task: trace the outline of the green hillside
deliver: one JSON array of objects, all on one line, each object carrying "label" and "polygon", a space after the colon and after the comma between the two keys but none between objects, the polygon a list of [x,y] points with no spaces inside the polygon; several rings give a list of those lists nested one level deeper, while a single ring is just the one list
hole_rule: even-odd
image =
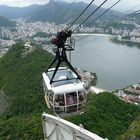
[{"label": "green hillside", "polygon": [[38,32],[32,37],[38,37],[47,38],[51,37],[51,35],[44,32]]},{"label": "green hillside", "polygon": [[123,134],[134,120],[140,113],[140,107],[127,103],[123,102],[123,101],[118,99],[118,97],[117,97],[111,93],[101,93],[103,94],[96,95],[90,94],[88,97],[88,101],[86,106],[85,113],[72,117],[66,118],[69,120],[74,123],[79,124],[83,124],[84,127],[89,130],[105,138],[108,138],[109,140],[113,140],[117,138],[119,135]]},{"label": "green hillside", "polygon": [[46,70],[47,67],[52,57],[52,55],[48,53],[43,51],[42,49],[36,48],[36,50],[25,57],[22,56],[24,46],[20,45],[14,45],[5,56],[0,59],[0,88],[4,89],[5,94],[12,97],[13,102],[11,108],[7,112],[11,115],[17,114],[16,115],[24,114],[32,112],[44,111],[43,105],[44,105],[42,93],[43,93],[42,88],[42,79],[41,75],[44,70]]},{"label": "green hillside", "polygon": [[44,99],[43,95],[42,82],[42,73],[47,67],[49,63],[52,58],[52,55],[46,52],[39,48],[37,48],[32,52],[27,55],[24,58],[22,54],[25,46],[17,44],[10,49],[7,54],[3,56],[0,60],[0,89],[2,89],[7,97],[10,98],[9,105],[8,109],[6,110],[4,114],[1,114],[0,119],[0,140],[2,139],[3,140],[7,139],[12,140],[12,139],[16,140],[23,139],[28,139],[32,140],[39,139],[43,138],[43,132],[42,128],[41,115],[44,111],[48,112]]},{"label": "green hillside", "polygon": [[[45,51],[38,47],[35,47],[34,51],[31,52],[26,55],[23,55],[24,50],[24,46],[20,44],[15,44],[0,60],[0,102],[3,95],[4,96],[2,105],[0,104],[0,111],[2,107],[5,110],[4,113],[0,112],[0,140],[43,140],[43,132],[42,128],[41,115],[44,111],[49,113],[53,113],[48,109],[47,109],[43,95],[42,80],[42,72],[45,71],[53,56],[49,53]],[[110,93],[104,93],[99,95],[89,94],[84,114],[79,115],[71,117],[67,117],[66,119],[77,124],[81,124],[82,123],[84,127],[93,132],[103,137],[107,137],[111,140],[113,140],[125,132],[133,121],[138,115],[140,112],[140,107],[126,103],[120,100],[114,95]],[[7,105],[7,109],[5,109],[5,103]]]},{"label": "green hillside", "polygon": [[137,120],[132,123],[127,131],[116,140],[131,140],[129,139],[134,140],[139,140],[140,138],[140,118],[137,119]]},{"label": "green hillside", "polygon": [[15,27],[16,25],[16,23],[15,22],[8,19],[4,17],[0,16],[0,27]]}]

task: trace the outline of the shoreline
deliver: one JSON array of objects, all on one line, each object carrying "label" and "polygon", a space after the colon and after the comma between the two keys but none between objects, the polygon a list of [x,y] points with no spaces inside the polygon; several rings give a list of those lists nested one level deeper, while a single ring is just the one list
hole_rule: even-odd
[{"label": "shoreline", "polygon": [[112,43],[117,44],[125,45],[129,47],[136,47],[140,48],[140,42],[133,41],[129,40],[123,40],[125,39],[119,40],[116,36],[112,36],[112,38],[110,40]]},{"label": "shoreline", "polygon": [[78,33],[80,34],[75,34],[73,35],[82,36],[88,36],[86,35],[93,36],[113,36],[109,34],[105,34],[95,33]]},{"label": "shoreline", "polygon": [[107,91],[104,89],[93,86],[90,86],[89,90],[92,92],[95,92],[93,93],[97,94]]}]

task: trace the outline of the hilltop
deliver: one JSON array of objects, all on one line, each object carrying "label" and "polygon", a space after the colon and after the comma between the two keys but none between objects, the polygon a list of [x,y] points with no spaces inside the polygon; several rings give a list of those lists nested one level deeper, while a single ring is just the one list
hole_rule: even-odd
[{"label": "hilltop", "polygon": [[15,22],[8,19],[4,17],[0,16],[0,27],[12,27],[16,26],[16,23]]},{"label": "hilltop", "polygon": [[[32,50],[25,55],[25,49],[23,44],[17,44],[12,46],[6,54],[0,58],[0,90],[0,95],[4,95],[4,101],[6,102],[2,103],[7,105],[0,114],[0,139],[5,139],[9,140],[13,139],[36,140],[43,140],[43,132],[42,128],[41,115],[44,111],[48,113],[52,113],[46,106],[43,94],[42,79],[42,72],[44,72],[52,60],[53,56],[49,53],[41,49],[41,47],[34,46]],[[85,109],[83,114],[65,118],[66,119],[77,124],[82,124],[87,129],[103,137],[107,137],[108,139],[113,140],[126,131],[130,125],[134,120],[140,113],[140,107],[123,102],[111,93],[106,92],[98,95],[93,94],[89,94]]]}]

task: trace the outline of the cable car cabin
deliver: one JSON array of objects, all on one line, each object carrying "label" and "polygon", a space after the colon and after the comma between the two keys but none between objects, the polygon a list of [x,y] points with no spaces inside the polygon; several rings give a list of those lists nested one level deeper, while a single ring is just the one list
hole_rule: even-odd
[{"label": "cable car cabin", "polygon": [[85,90],[83,86],[83,82],[82,82],[78,79],[77,78],[76,74],[69,69],[65,67],[60,67],[57,72],[55,76],[52,84],[50,84],[50,80],[52,76],[55,69],[53,67],[51,70],[50,68],[46,74],[45,72],[41,75],[43,75],[43,83],[45,94],[46,95],[50,106],[54,111],[56,114],[67,115],[65,114],[70,114],[82,111],[82,110],[85,105],[86,98],[86,94]]}]

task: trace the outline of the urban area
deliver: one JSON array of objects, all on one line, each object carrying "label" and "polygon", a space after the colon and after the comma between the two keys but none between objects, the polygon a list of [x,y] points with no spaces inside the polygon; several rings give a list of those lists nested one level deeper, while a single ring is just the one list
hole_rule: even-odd
[{"label": "urban area", "polygon": [[[8,50],[9,46],[11,46],[17,42],[19,41],[28,42],[33,42],[37,44],[42,45],[45,47],[47,47],[50,39],[58,30],[64,29],[68,26],[65,24],[63,24],[58,27],[59,26],[54,23],[44,22],[39,21],[35,22],[26,22],[25,20],[19,19],[16,22],[16,27],[0,27],[0,56],[1,56]],[[139,42],[140,44],[140,25],[139,25],[132,19],[133,20],[122,21],[121,24],[112,24],[105,28],[106,27],[102,26],[96,27],[98,26],[89,27],[81,26],[77,31],[77,33],[91,33],[108,34],[117,35],[119,40],[128,40],[134,42]],[[125,27],[120,27],[123,25],[125,25]],[[75,25],[74,24],[73,29]]]},{"label": "urban area", "polygon": [[[10,47],[11,46],[16,43],[20,41],[24,42],[25,46],[25,52],[23,52],[23,55],[25,55],[33,49],[32,45],[30,44],[33,42],[36,44],[40,45],[47,49],[49,45],[50,38],[55,35],[58,31],[66,28],[68,26],[65,24],[61,25],[61,26],[55,25],[55,23],[43,22],[38,21],[36,22],[27,22],[23,20],[19,19],[21,20],[17,20],[17,26],[15,27],[0,27],[0,57],[7,52]],[[129,36],[129,40],[131,40],[134,42],[140,42],[140,25],[136,24],[136,23],[133,19],[133,23],[132,21],[123,21],[122,24],[127,24],[129,27],[127,28],[118,28],[111,26],[105,29],[106,28],[100,27],[87,27],[81,26],[79,30],[76,32],[81,33],[91,33],[108,34],[117,35],[119,39],[123,38],[125,36]],[[116,95],[127,102],[130,102],[136,104],[140,104],[140,84],[135,84],[130,86],[123,90],[118,90],[118,91],[114,93]],[[82,79],[85,83],[85,87],[88,87],[90,82],[91,83],[96,86],[97,79],[96,74],[94,74],[84,71],[79,70],[81,69],[77,69],[78,73],[82,76]],[[130,26],[134,26],[135,27],[133,30],[129,28]],[[78,25],[73,25],[76,26]]]},{"label": "urban area", "polygon": [[121,99],[127,102],[132,103],[136,105],[140,105],[140,84],[138,83],[139,84],[134,84],[129,86],[126,88],[122,90],[119,90],[114,93],[116,95]]}]

